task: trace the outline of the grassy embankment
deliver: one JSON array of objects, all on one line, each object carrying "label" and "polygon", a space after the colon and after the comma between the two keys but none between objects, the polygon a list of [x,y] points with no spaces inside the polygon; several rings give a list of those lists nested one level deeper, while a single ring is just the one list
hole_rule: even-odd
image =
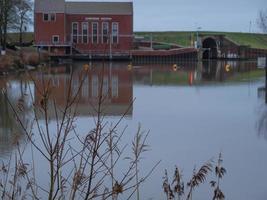
[{"label": "grassy embankment", "polygon": [[[169,43],[173,43],[181,45],[186,47],[192,45],[192,41],[196,38],[196,32],[136,32],[136,35],[141,36],[146,36],[144,37],[148,39],[150,38],[150,34],[152,34],[153,40],[159,42]],[[240,45],[248,45],[252,47],[252,48],[256,48],[267,49],[267,34],[244,33],[242,33],[220,32],[199,32],[199,34],[206,35],[213,35],[217,34],[220,35],[224,35],[235,42]]]},{"label": "grassy embankment", "polygon": [[[152,34],[153,38],[153,40],[160,42],[169,43],[174,43],[183,46],[189,46],[191,45],[191,41],[196,38],[196,32],[136,32],[135,34],[139,36],[146,36],[144,37],[148,39],[150,38],[150,34]],[[246,33],[242,33],[220,32],[200,32],[199,34],[205,35],[209,35],[214,34],[224,35],[228,38],[241,45],[249,45],[253,48],[260,48],[267,49],[267,34]],[[10,34],[9,35],[9,41],[12,42],[17,42],[20,36],[16,33],[12,33]],[[23,36],[24,42],[29,42],[33,40],[33,33],[25,33]]]}]

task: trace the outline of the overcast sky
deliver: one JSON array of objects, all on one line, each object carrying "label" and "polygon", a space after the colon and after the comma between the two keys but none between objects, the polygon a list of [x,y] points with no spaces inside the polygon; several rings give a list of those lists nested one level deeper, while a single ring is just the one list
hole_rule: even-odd
[{"label": "overcast sky", "polygon": [[[133,0],[134,6],[134,31],[192,31],[197,29],[197,27],[201,27],[201,30],[218,31],[243,32],[259,32],[256,21],[259,10],[264,8],[267,9],[267,0],[194,0]],[[102,0],[103,1],[113,1],[111,0]],[[73,1],[80,1],[78,0],[70,0]],[[114,1],[122,1],[120,0],[113,0]],[[93,0],[96,1],[102,1],[100,0]]]}]

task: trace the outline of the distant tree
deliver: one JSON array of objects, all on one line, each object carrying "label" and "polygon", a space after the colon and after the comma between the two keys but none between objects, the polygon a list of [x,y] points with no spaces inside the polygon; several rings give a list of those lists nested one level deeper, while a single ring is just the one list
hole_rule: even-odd
[{"label": "distant tree", "polygon": [[260,10],[259,13],[257,21],[260,28],[264,33],[267,33],[267,9],[263,10]]},{"label": "distant tree", "polygon": [[0,0],[0,45],[4,51],[6,49],[7,39],[7,35],[8,31],[18,31],[19,33],[19,40],[20,44],[22,44],[23,38],[22,39],[23,34],[27,29],[27,27],[31,24],[32,20],[31,14],[32,8],[32,0]]},{"label": "distant tree", "polygon": [[17,17],[16,24],[16,28],[19,32],[19,42],[21,46],[23,42],[23,33],[27,31],[27,29],[32,22],[31,12],[33,9],[32,10],[33,5],[31,0],[17,0],[16,5],[16,13]]},{"label": "distant tree", "polygon": [[0,47],[1,47],[3,42],[3,38],[2,36],[3,34],[2,35],[3,31],[2,33],[3,28],[2,24],[3,26],[3,0],[0,0]]},{"label": "distant tree", "polygon": [[11,25],[14,18],[14,16],[16,13],[14,8],[15,2],[15,0],[0,0],[0,26],[1,34],[0,32],[1,40],[1,45],[3,50],[7,49],[6,48],[7,38],[7,33],[10,23]]}]

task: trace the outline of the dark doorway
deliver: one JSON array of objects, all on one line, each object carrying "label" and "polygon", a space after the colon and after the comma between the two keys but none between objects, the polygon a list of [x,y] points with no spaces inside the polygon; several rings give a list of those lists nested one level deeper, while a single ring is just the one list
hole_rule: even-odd
[{"label": "dark doorway", "polygon": [[218,55],[217,49],[217,45],[216,41],[212,38],[208,38],[204,39],[202,43],[203,53],[203,59],[217,59],[217,53]]}]

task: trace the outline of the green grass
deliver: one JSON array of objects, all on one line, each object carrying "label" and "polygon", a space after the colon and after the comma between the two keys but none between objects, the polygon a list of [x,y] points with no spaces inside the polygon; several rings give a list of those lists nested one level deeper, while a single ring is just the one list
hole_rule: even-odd
[{"label": "green grass", "polygon": [[256,69],[258,70],[254,70],[247,72],[237,73],[232,76],[228,78],[227,77],[227,81],[234,82],[240,82],[250,80],[256,80],[261,78],[265,76],[265,70],[263,69]]},{"label": "green grass", "polygon": [[[155,41],[167,43],[172,43],[187,47],[192,45],[192,41],[194,41],[196,37],[196,32],[136,32],[137,35],[141,36],[145,36],[145,38],[149,38],[151,33],[154,41]],[[267,49],[267,34],[244,33],[218,32],[201,32],[198,34],[207,35],[224,35],[235,42],[240,45],[248,45],[252,47],[252,48],[256,48]]]},{"label": "green grass", "polygon": [[190,46],[190,37],[192,37],[193,39],[194,33],[192,32],[136,32],[135,34],[140,36],[144,36],[146,37],[144,38],[149,40],[151,33],[154,41],[155,41],[167,43],[172,43],[184,46]]}]

